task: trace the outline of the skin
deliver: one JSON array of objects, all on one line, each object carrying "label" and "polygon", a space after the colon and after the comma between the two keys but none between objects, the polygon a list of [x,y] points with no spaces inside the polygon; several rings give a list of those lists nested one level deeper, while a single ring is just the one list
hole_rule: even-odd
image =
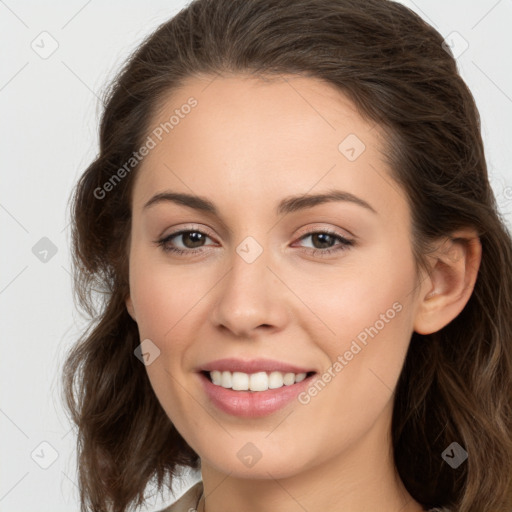
[{"label": "skin", "polygon": [[[169,96],[150,125],[155,128],[193,95],[199,103],[144,159],[134,182],[130,249],[130,294],[125,305],[138,326],[141,340],[149,338],[161,353],[146,369],[153,388],[166,414],[201,459],[207,512],[280,510],[313,512],[329,510],[403,512],[424,510],[404,488],[394,468],[390,432],[394,392],[413,331],[425,334],[439,330],[459,314],[471,295],[481,258],[481,245],[472,230],[455,233],[472,241],[466,248],[461,244],[443,245],[431,255],[431,272],[417,276],[411,246],[411,217],[405,194],[393,180],[380,152],[386,136],[374,123],[366,122],[347,98],[330,85],[311,78],[285,76],[271,81],[239,75],[195,77]],[[297,401],[263,419],[243,419],[219,411],[206,397],[195,370],[201,364],[223,357],[271,358],[314,369],[321,374],[350,348],[352,341],[398,301],[402,308],[307,405]],[[345,190],[369,203],[377,213],[350,202],[334,201],[279,216],[274,208],[285,196],[321,193],[331,189]],[[144,209],[143,205],[156,194],[168,190],[204,196],[218,206],[220,217],[165,201]],[[169,244],[189,251],[198,246],[200,253],[181,255],[166,252],[153,242],[181,229],[198,230],[208,235],[200,239],[177,235]],[[367,148],[352,162],[337,147],[350,134],[356,134]],[[250,264],[235,249],[250,235],[264,251]],[[327,229],[355,242],[352,246],[323,257],[321,251],[340,247],[339,240],[306,235]],[[249,441],[262,453],[257,463],[247,468],[236,454]]]}]

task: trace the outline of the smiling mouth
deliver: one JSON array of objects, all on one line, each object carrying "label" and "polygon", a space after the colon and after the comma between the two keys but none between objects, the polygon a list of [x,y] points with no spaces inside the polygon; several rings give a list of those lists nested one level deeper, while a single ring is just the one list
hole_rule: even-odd
[{"label": "smiling mouth", "polygon": [[229,389],[234,391],[259,392],[267,391],[291,386],[311,377],[317,373],[313,371],[305,373],[286,373],[277,371],[269,372],[262,371],[249,374],[243,372],[217,371],[203,371],[199,372],[204,375],[211,383],[225,389]]}]

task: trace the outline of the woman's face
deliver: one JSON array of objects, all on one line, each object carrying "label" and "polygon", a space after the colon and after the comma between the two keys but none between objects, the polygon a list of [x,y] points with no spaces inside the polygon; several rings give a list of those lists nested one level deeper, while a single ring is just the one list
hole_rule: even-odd
[{"label": "woman's face", "polygon": [[[351,103],[331,86],[310,78],[287,77],[270,81],[238,76],[192,79],[171,96],[152,122],[147,143],[148,152],[139,168],[133,191],[128,310],[138,324],[148,375],[159,401],[177,429],[206,465],[226,473],[252,478],[287,477],[334,459],[361,464],[358,448],[387,453],[394,392],[415,323],[417,300],[426,283],[417,281],[411,245],[411,218],[404,193],[391,178],[380,151],[384,140],[378,126],[363,121]],[[280,368],[258,362],[247,368],[228,361],[226,367],[214,361],[231,358],[247,363],[262,358],[282,364],[283,373],[317,372],[296,385],[290,376],[284,379],[288,384],[265,391],[232,390],[210,382],[200,369],[245,370],[233,377],[237,387],[244,388],[248,374],[259,373],[248,382],[265,387],[270,374]],[[173,200],[163,195],[146,206],[158,194],[198,195],[204,202]],[[213,374],[228,386],[230,374]],[[276,372],[270,379],[272,387],[282,384]]]}]

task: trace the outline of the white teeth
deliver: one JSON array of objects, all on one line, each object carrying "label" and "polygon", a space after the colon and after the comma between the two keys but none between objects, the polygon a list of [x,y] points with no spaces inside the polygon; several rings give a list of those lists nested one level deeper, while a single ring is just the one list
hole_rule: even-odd
[{"label": "white teeth", "polygon": [[306,377],[306,373],[284,373],[276,371],[268,373],[264,372],[259,372],[251,374],[240,372],[221,371],[215,370],[209,372],[213,384],[229,389],[244,391],[265,391],[269,389],[276,389],[282,387],[283,385],[288,386],[303,381]]},{"label": "white teeth", "polygon": [[269,377],[268,388],[271,389],[279,388],[283,386],[284,384],[283,374],[280,372],[275,371],[270,373]]},{"label": "white teeth", "polygon": [[266,372],[259,372],[250,375],[248,388],[252,391],[264,391],[268,389],[268,377]]},{"label": "white teeth", "polygon": [[231,372],[227,371],[223,371],[222,374],[220,386],[227,388],[231,388],[232,386],[232,377]]},{"label": "white teeth", "polygon": [[291,385],[295,383],[295,375],[292,373],[288,373],[284,375],[283,379],[284,385]]},{"label": "white teeth", "polygon": [[222,381],[222,372],[216,370],[209,373],[213,383],[217,385],[221,385]]},{"label": "white teeth", "polygon": [[248,390],[249,388],[249,375],[245,373],[237,372],[233,372],[232,377],[232,386],[231,386],[233,390]]}]

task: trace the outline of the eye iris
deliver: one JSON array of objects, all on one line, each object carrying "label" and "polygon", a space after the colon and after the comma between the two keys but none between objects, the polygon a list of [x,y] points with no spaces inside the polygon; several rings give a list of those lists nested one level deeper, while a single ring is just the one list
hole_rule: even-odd
[{"label": "eye iris", "polygon": [[[184,245],[190,248],[194,248],[201,245],[201,242],[204,242],[204,237],[201,233],[190,231],[192,232],[187,232],[182,234]],[[191,247],[184,241],[188,239],[192,239],[192,243],[192,247]],[[193,245],[195,243],[200,243],[197,246]],[[197,240],[193,240],[194,238]]]},{"label": "eye iris", "polygon": [[327,237],[327,241],[323,240],[325,241],[320,240],[321,245],[322,243],[324,244],[321,248],[331,247],[331,244],[328,242],[332,242],[332,235],[330,235],[326,233],[317,233],[312,235],[312,237],[313,241],[318,239],[319,238]]}]

